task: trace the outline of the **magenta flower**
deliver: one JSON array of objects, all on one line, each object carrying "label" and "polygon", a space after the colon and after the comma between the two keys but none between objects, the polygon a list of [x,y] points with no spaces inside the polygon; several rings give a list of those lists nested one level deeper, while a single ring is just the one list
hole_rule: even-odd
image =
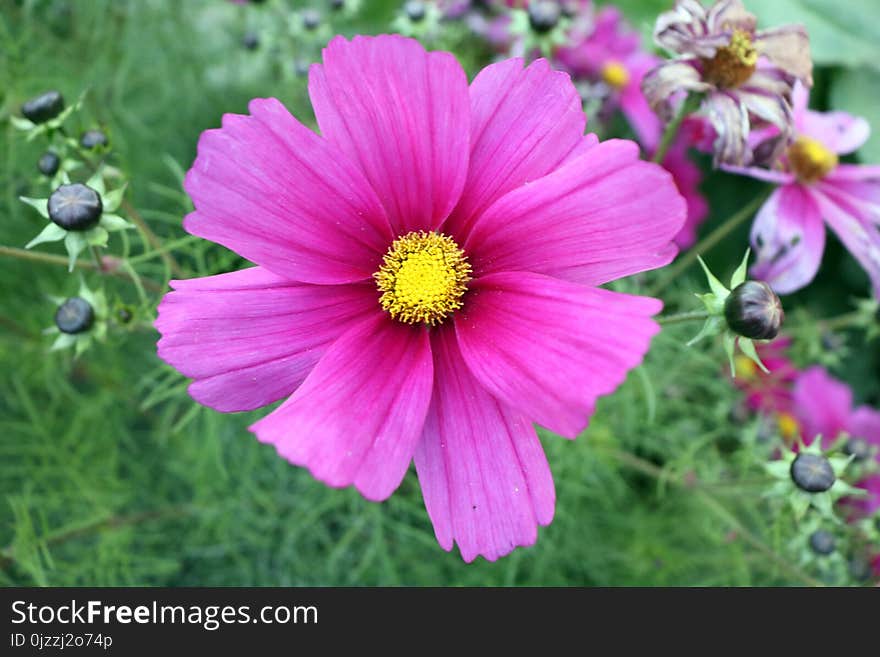
[{"label": "magenta flower", "polygon": [[[711,120],[717,136],[714,148],[716,162],[737,165],[749,164],[755,159],[771,161],[788,142],[792,122],[790,99],[793,84],[797,79],[812,85],[812,66],[807,35],[803,27],[795,25],[757,31],[755,16],[746,11],[740,0],[719,0],[707,9],[698,0],[677,0],[673,10],[660,15],[654,33],[657,44],[679,55],[651,70],[644,78],[643,89],[650,104],[667,121],[686,92],[703,94],[701,111]],[[748,147],[750,129],[773,124],[777,129],[771,140],[759,150],[757,159]]]},{"label": "magenta flower", "polygon": [[837,156],[854,152],[868,139],[870,129],[866,121],[843,112],[818,113],[807,109],[808,91],[798,84],[794,94],[794,111],[796,138],[775,169],[724,167],[728,170],[780,184],[758,214],[752,228],[751,241],[758,258],[751,271],[752,276],[765,280],[779,293],[791,293],[811,283],[819,268],[825,245],[825,222],[867,272],[876,294],[880,296],[880,233],[877,228],[880,217],[880,166],[840,164]]},{"label": "magenta flower", "polygon": [[554,514],[554,485],[533,421],[571,439],[584,429],[598,397],[612,392],[642,359],[658,327],[650,317],[661,309],[660,301],[598,289],[606,281],[667,264],[677,251],[671,241],[684,220],[684,204],[665,171],[640,159],[635,143],[584,136],[585,118],[571,80],[541,60],[524,69],[519,59],[488,66],[470,84],[452,54],[425,51],[418,42],[396,36],[334,38],[310,72],[309,91],[322,136],[304,127],[275,99],[252,100],[249,116],[225,115],[222,128],[205,132],[184,185],[197,208],[184,222],[188,232],[222,244],[260,266],[191,281],[176,281],[159,308],[160,356],[194,381],[188,390],[197,401],[223,412],[251,410],[288,396],[282,405],[250,428],[262,442],[274,445],[280,455],[333,487],[355,486],[368,500],[384,500],[398,487],[413,459],[438,541],[448,551],[456,541],[466,562],[481,554],[490,561],[536,540],[536,526],[549,524]]}]

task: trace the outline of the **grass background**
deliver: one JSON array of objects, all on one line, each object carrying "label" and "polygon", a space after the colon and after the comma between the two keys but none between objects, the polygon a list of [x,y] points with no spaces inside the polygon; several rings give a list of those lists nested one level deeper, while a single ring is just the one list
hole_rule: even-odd
[{"label": "grass background", "polygon": [[[143,305],[128,282],[84,272],[88,285],[105,287],[113,308],[132,307],[136,319],[75,362],[69,352],[50,352],[42,329],[51,325],[54,308],[47,295],[75,295],[80,279],[53,265],[0,257],[0,585],[762,585],[812,583],[816,574],[797,565],[788,545],[795,531],[789,518],[761,502],[764,480],[755,465],[757,426],[730,419],[739,395],[722,374],[721,350],[710,342],[692,350],[682,347],[697,327],[671,327],[658,336],[645,363],[615,395],[602,401],[589,429],[574,443],[542,433],[557,486],[557,514],[552,526],[540,530],[538,544],[494,563],[464,564],[457,553],[443,552],[435,542],[412,471],[389,502],[373,505],[350,490],[331,490],[277,457],[272,447],[258,444],[245,427],[267,411],[226,416],[198,406],[184,393],[188,382],[155,357],[156,334],[149,326],[159,294]],[[250,97],[276,95],[304,120],[311,117],[303,81],[292,73],[294,56],[312,57],[315,49],[294,41],[282,55],[265,46],[252,53],[239,46],[244,32],[263,26],[266,16],[218,1],[128,0],[3,0],[0,17],[0,244],[20,247],[39,231],[43,221],[16,197],[49,192],[34,173],[43,145],[26,142],[6,120],[29,96],[57,87],[70,102],[87,88],[84,110],[72,120],[75,131],[100,125],[111,136],[116,164],[131,177],[128,199],[166,244],[182,240],[174,254],[187,277],[229,271],[245,263],[219,246],[187,238],[179,223],[189,204],[179,185],[202,129],[218,126],[223,112],[244,112]],[[819,282],[786,302],[800,324],[848,310],[849,297],[866,293],[865,277],[836,243],[831,243]],[[860,400],[878,402],[878,352],[853,337],[849,353],[839,353],[835,372],[853,382]],[[714,209],[707,231],[761,189],[759,184],[712,173],[704,185]],[[386,30],[398,2],[365,0],[361,16],[338,27],[348,33]],[[694,270],[662,294],[670,310],[693,308],[691,292],[703,287]],[[746,226],[711,254],[714,269],[729,273],[746,246]],[[663,2],[623,2],[630,18],[643,29]],[[170,273],[162,259],[146,253],[137,270],[164,285]],[[822,103],[839,72],[833,61],[817,75]],[[456,51],[472,71],[482,53],[466,42]],[[623,283],[628,291],[642,290],[648,277]],[[61,254],[57,244],[38,248]]]}]

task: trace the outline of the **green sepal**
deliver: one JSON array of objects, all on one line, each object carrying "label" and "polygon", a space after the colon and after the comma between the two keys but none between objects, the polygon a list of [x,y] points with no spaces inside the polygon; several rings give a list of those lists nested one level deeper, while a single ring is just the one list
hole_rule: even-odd
[{"label": "green sepal", "polygon": [[74,268],[76,260],[80,253],[87,248],[88,242],[86,238],[82,233],[69,231],[64,238],[64,242],[69,258],[69,267],[68,271],[72,272]]},{"label": "green sepal", "polygon": [[735,357],[734,359],[736,344],[736,336],[728,331],[726,331],[723,336],[723,346],[728,359],[732,378],[736,378],[735,363]]},{"label": "green sepal", "polygon": [[712,293],[720,300],[724,300],[729,294],[729,290],[711,272],[701,257],[697,255],[697,259],[703,270],[707,278]]},{"label": "green sepal", "polygon": [[730,289],[732,290],[745,282],[747,273],[748,262],[750,255],[750,249],[747,249],[741,263],[734,273],[731,278]]},{"label": "green sepal", "polygon": [[85,184],[96,191],[101,197],[103,203],[106,192],[106,188],[101,170],[99,169],[89,178]]},{"label": "green sepal", "polygon": [[84,234],[85,239],[90,246],[106,247],[109,238],[109,234],[107,230],[99,225],[87,231]]},{"label": "green sepal", "polygon": [[770,374],[769,370],[762,362],[755,348],[753,340],[746,338],[740,337],[738,342],[741,352],[755,363],[765,374]]},{"label": "green sepal", "polygon": [[112,232],[134,228],[135,226],[119,215],[113,214],[103,214],[98,225],[107,231]]},{"label": "green sepal", "polygon": [[716,316],[713,316],[708,318],[697,335],[686,343],[688,347],[692,346],[704,338],[718,333],[719,327],[721,323],[720,318]]},{"label": "green sepal", "polygon": [[28,119],[21,117],[14,116],[10,116],[9,119],[11,124],[17,129],[23,131],[29,131],[35,129],[37,125]]},{"label": "green sepal", "polygon": [[55,351],[68,348],[77,342],[76,336],[62,332],[55,340],[50,348],[51,351]]},{"label": "green sepal", "polygon": [[127,183],[122,186],[123,187],[102,194],[103,211],[113,213],[119,208],[125,191],[127,187]]},{"label": "green sepal", "polygon": [[83,336],[75,342],[74,358],[78,358],[87,350],[91,343],[91,340],[89,336]]},{"label": "green sepal", "polygon": [[49,223],[44,229],[25,246],[25,249],[29,249],[41,243],[58,241],[64,239],[68,232],[59,226],[53,223]]},{"label": "green sepal", "polygon": [[46,219],[49,219],[48,206],[48,198],[33,198],[21,196],[18,198],[23,202],[29,205],[38,211],[41,216]]}]

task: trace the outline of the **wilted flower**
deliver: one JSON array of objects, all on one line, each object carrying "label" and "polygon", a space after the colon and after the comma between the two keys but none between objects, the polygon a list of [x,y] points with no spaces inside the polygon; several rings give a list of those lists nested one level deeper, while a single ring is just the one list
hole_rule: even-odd
[{"label": "wilted flower", "polygon": [[[812,85],[812,65],[807,34],[802,26],[788,26],[767,30],[756,31],[756,18],[746,10],[740,0],[719,0],[707,10],[696,0],[677,0],[675,8],[659,16],[655,28],[655,39],[659,45],[679,55],[655,68],[644,77],[643,88],[649,103],[664,119],[669,120],[683,95],[689,93],[703,94],[702,110],[709,118],[716,132],[715,162],[742,165],[757,160],[771,161],[789,141],[792,119],[790,101],[792,86],[797,79]],[[779,130],[753,155],[748,142],[751,128],[770,124]]]},{"label": "wilted flower", "polygon": [[867,139],[871,130],[865,120],[840,111],[821,113],[808,110],[808,90],[796,84],[794,95],[795,140],[774,169],[724,167],[730,171],[780,184],[760,210],[752,227],[751,240],[757,254],[757,261],[751,274],[768,282],[781,294],[793,292],[807,285],[816,276],[824,251],[826,222],[869,275],[876,296],[880,297],[880,231],[876,230],[880,213],[880,165],[840,164],[837,156],[855,152]]},{"label": "wilted flower", "polygon": [[494,559],[536,539],[536,528],[553,519],[555,492],[549,468],[532,422],[573,438],[584,428],[599,396],[612,392],[641,360],[658,327],[649,317],[660,309],[659,301],[596,288],[601,283],[668,263],[677,251],[670,241],[684,220],[684,203],[665,171],[640,159],[636,144],[585,137],[580,99],[568,77],[539,61],[524,69],[518,59],[487,66],[469,86],[464,71],[449,53],[427,53],[417,41],[394,36],[334,38],[310,73],[309,89],[321,136],[301,125],[274,99],[251,101],[250,116],[225,115],[222,129],[206,131],[184,184],[197,209],[183,224],[190,233],[221,243],[259,267],[173,284],[159,308],[160,356],[195,380],[188,390],[198,401],[224,412],[254,409],[289,396],[281,406],[251,427],[258,438],[332,487],[354,486],[369,500],[384,500],[397,488],[413,460],[438,541],[447,550],[457,542],[465,560]]}]

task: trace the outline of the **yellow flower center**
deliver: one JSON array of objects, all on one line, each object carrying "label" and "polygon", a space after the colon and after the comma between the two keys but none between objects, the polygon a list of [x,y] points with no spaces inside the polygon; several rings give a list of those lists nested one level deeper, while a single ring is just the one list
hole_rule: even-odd
[{"label": "yellow flower center", "polygon": [[735,88],[747,81],[755,71],[758,58],[758,53],[749,33],[739,29],[734,29],[729,45],[717,49],[715,56],[710,59],[703,59],[704,76],[708,81],[720,88]]},{"label": "yellow flower center", "polygon": [[756,380],[758,369],[756,364],[751,359],[744,355],[738,354],[735,358],[735,366],[737,376],[746,381]]},{"label": "yellow flower center", "polygon": [[409,324],[423,323],[432,326],[441,322],[453,312],[463,306],[462,299],[471,278],[471,267],[465,255],[452,238],[435,232],[414,231],[396,239],[383,258],[383,264],[373,276],[381,293],[380,304],[396,320]]},{"label": "yellow flower center", "polygon": [[778,414],[777,419],[777,425],[781,435],[785,441],[790,443],[798,436],[800,428],[798,421],[789,413],[783,412]]},{"label": "yellow flower center", "polygon": [[820,142],[809,137],[801,136],[788,149],[788,158],[791,168],[801,182],[812,183],[822,178],[837,166],[839,157]]},{"label": "yellow flower center", "polygon": [[630,81],[630,73],[621,63],[612,61],[604,65],[601,72],[602,79],[606,84],[615,89],[623,88]]}]

